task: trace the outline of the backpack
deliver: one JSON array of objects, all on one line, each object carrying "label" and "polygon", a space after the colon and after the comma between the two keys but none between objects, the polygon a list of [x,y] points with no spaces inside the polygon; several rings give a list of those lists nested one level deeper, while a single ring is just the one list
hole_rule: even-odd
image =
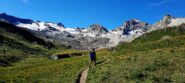
[{"label": "backpack", "polygon": [[95,59],[96,57],[96,53],[94,52],[90,52],[90,57],[91,59]]}]

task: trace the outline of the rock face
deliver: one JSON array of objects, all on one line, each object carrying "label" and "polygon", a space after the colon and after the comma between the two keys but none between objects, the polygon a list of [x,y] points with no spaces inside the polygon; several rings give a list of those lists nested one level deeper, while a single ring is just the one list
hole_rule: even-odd
[{"label": "rock face", "polygon": [[92,26],[91,24],[88,30],[90,33],[94,33],[96,35],[107,34],[109,31],[104,27],[98,24],[93,24]]},{"label": "rock face", "polygon": [[168,27],[179,26],[185,23],[185,18],[176,18],[170,15],[167,15],[163,17],[163,19],[156,23],[151,26],[150,25],[150,30],[147,31],[150,32],[154,30],[161,29]]},{"label": "rock face", "polygon": [[121,30],[123,33],[123,35],[129,35],[131,31],[137,30],[141,30],[140,29],[144,31],[145,29],[146,31],[149,25],[148,23],[139,21],[138,19],[132,19],[128,21],[127,21],[121,26],[116,30]]},{"label": "rock face", "polygon": [[153,25],[156,27],[164,28],[165,27],[169,27],[167,26],[171,23],[172,19],[176,19],[175,18],[169,15],[165,15],[167,16],[164,16],[162,20],[161,20],[155,24]]},{"label": "rock face", "polygon": [[158,22],[152,25],[149,24],[145,22],[140,21],[137,19],[132,19],[127,21],[123,23],[123,25],[111,31],[112,30],[108,30],[104,27],[99,24],[93,24],[86,28],[78,28],[80,27],[74,28],[67,28],[61,23],[55,23],[47,22],[35,21],[28,19],[23,19],[8,15],[4,13],[2,14],[0,14],[0,21],[8,22],[8,23],[24,28],[38,36],[49,41],[52,41],[60,43],[75,49],[85,49],[98,48],[102,48],[113,47],[117,45],[121,42],[130,42],[136,38],[144,34],[145,33],[150,32],[154,30],[166,28],[167,27],[178,26],[184,23],[185,23],[185,18],[176,18],[169,15],[164,16],[164,18]]}]

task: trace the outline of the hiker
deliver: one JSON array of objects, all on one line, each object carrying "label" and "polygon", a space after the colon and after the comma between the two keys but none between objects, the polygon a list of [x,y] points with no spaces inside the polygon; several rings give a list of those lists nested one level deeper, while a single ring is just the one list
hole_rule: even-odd
[{"label": "hiker", "polygon": [[94,61],[94,66],[96,66],[96,54],[95,49],[92,49],[90,52],[90,62],[89,67],[91,67],[91,65]]}]

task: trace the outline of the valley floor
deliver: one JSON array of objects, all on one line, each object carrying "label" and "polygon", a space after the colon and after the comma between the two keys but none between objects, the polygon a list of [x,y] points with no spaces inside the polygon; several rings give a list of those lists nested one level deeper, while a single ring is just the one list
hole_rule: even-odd
[{"label": "valley floor", "polygon": [[[167,28],[167,29],[155,31],[142,36],[130,43],[123,43],[117,46],[113,52],[107,50],[109,49],[102,49],[97,51],[97,65],[95,68],[93,67],[88,70],[87,83],[184,83],[185,81],[185,40],[185,28]],[[84,56],[73,57],[62,59],[55,60],[51,60],[46,57],[42,56],[29,56],[18,62],[12,64],[12,66],[4,67],[0,67],[0,82],[5,82],[10,83],[14,82],[19,83],[31,82],[56,83],[68,83],[75,82],[78,78],[79,73],[87,68],[89,64],[89,58],[88,53],[86,50]],[[66,50],[54,50],[50,53],[55,53],[59,54],[66,53],[74,53],[82,51]]]},{"label": "valley floor", "polygon": [[[46,57],[41,57],[35,56],[29,57],[19,61],[19,62],[13,64],[13,66],[5,67],[0,67],[0,82],[22,82],[35,82],[54,83],[58,83],[62,82],[63,83],[76,82],[77,78],[78,80],[78,75],[80,72],[81,71],[87,68],[88,68],[89,62],[89,58],[87,53],[86,55],[82,56],[73,57],[61,59],[55,60],[51,60]],[[98,59],[99,59],[97,63],[104,61],[104,60],[103,56],[105,52],[106,54],[106,50],[102,51],[104,52],[98,52]],[[66,53],[68,52],[72,52],[74,51],[68,50],[64,52]]]},{"label": "valley floor", "polygon": [[[89,69],[87,79],[87,83],[110,83],[114,82],[118,83],[123,82],[121,83],[149,82],[185,82],[184,77],[185,79],[185,47],[175,47],[177,48],[172,48],[158,49],[146,51],[130,53],[125,54],[118,56],[113,55],[113,54],[105,49],[97,52],[98,54],[97,53],[98,60],[97,65],[94,69],[93,67]],[[20,61],[20,62],[16,63],[12,66],[8,67],[1,67],[0,70],[0,82],[37,82],[52,83],[50,82],[58,83],[62,82],[63,83],[76,82],[79,73],[83,70],[87,68],[88,68],[89,60],[88,62],[89,58],[86,54],[85,56],[75,57],[63,59],[55,60],[49,60],[48,58],[42,57],[31,57]],[[109,61],[106,61],[108,57]]]}]

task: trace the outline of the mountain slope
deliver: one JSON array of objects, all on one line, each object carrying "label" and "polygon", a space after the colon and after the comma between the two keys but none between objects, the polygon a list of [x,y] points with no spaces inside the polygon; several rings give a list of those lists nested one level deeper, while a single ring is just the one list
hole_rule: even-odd
[{"label": "mountain slope", "polygon": [[34,22],[32,20],[28,19],[23,19],[12,16],[5,14],[7,13],[2,13],[1,15],[0,13],[0,17],[1,21],[4,21],[12,24],[16,24],[14,25],[21,23],[27,23],[28,24]]},{"label": "mountain slope", "polygon": [[44,46],[51,46],[51,47],[54,45],[50,44],[52,43],[46,42],[43,40],[37,37],[28,31],[24,29],[17,27],[13,25],[9,24],[5,22],[0,22],[1,29],[6,30],[4,31],[12,33],[20,35],[24,38],[22,39],[24,39],[32,43],[37,43]]},{"label": "mountain slope", "polygon": [[[127,52],[122,50],[133,50],[137,51],[150,50],[157,48],[168,47],[170,47],[174,45],[174,46],[181,45],[181,42],[183,42],[183,38],[181,40],[181,36],[183,37],[185,35],[185,26],[183,23],[181,26],[177,27],[168,27],[167,29],[163,29],[155,31],[148,33],[147,33],[136,39],[130,43],[125,43],[127,44],[122,43],[121,45],[117,46],[117,52],[115,53],[120,53],[121,51],[121,54]],[[169,41],[172,41],[173,39],[174,43]],[[164,45],[159,45],[162,44],[163,44],[164,42]],[[174,39],[177,38],[177,40]],[[180,40],[182,41],[179,41]],[[182,44],[183,46],[183,43]],[[157,45],[154,45],[155,44]]]},{"label": "mountain slope", "polygon": [[[72,58],[57,60],[51,60],[49,57],[56,54],[61,54],[70,52],[80,52],[82,51],[77,51],[69,50],[65,47],[61,45],[57,45],[57,43],[55,42],[50,43],[43,40],[37,37],[28,31],[24,29],[5,22],[0,22],[0,82],[4,83],[9,82],[21,83],[34,82],[43,82],[47,83],[48,82],[52,82],[57,83],[62,81],[62,82],[66,83],[74,81],[76,77],[76,74],[85,66],[88,59],[87,60],[87,56]],[[52,43],[56,44],[54,45],[54,47]],[[48,51],[48,47],[50,48]]]},{"label": "mountain slope", "polygon": [[46,42],[43,40],[37,37],[28,31],[23,29],[10,24],[5,22],[0,22],[0,53],[0,66],[7,66],[14,62],[15,62],[25,57],[27,57],[33,55],[46,55],[48,52],[48,50],[46,49],[54,47],[54,45],[52,43]]},{"label": "mountain slope", "polygon": [[177,82],[177,83],[184,82],[185,82],[184,78],[185,78],[184,74],[185,74],[184,70],[185,66],[185,61],[184,57],[185,53],[185,25],[182,25],[178,27],[171,27],[164,29],[159,30],[148,33],[134,40],[133,42],[129,43],[123,43],[117,46],[115,50],[112,55],[108,54],[107,53],[107,57],[110,59],[109,62],[103,65],[99,66],[94,69],[90,70],[89,74],[88,75],[88,83],[100,82],[104,83],[111,82],[121,83],[119,82],[128,83],[139,82],[143,83],[144,82],[148,83],[152,82],[156,83]]}]

